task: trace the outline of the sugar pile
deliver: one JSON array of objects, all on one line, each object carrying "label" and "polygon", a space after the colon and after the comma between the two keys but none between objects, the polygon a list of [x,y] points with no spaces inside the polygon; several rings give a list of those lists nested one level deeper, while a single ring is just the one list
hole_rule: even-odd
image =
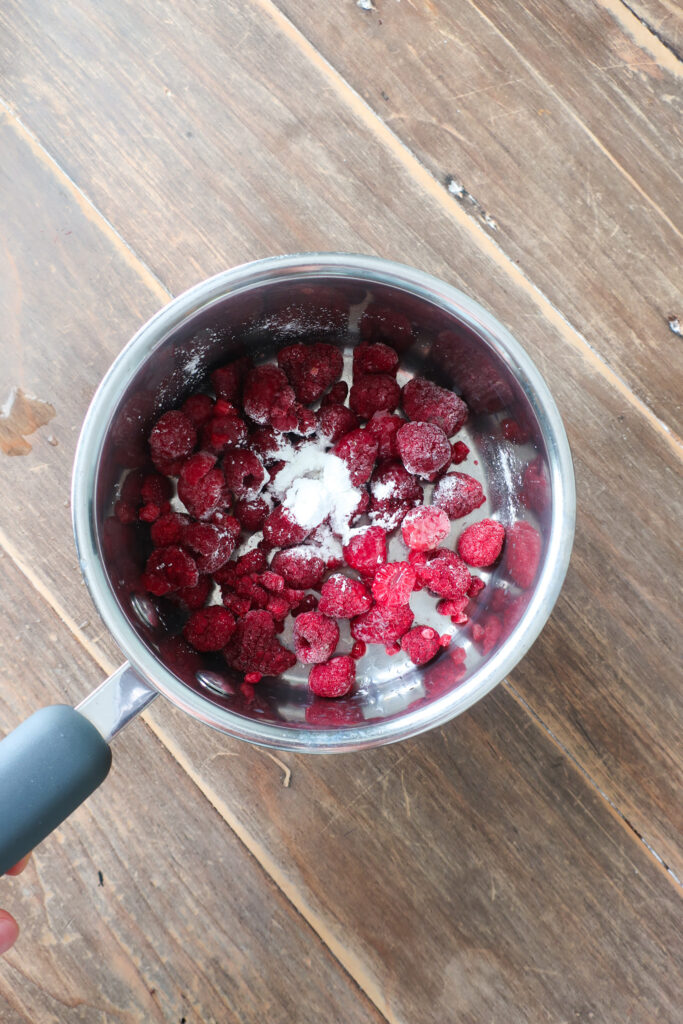
[{"label": "sugar pile", "polygon": [[287,458],[284,452],[286,464],[275,476],[272,487],[273,491],[298,524],[308,530],[313,530],[329,519],[331,531],[346,542],[349,536],[349,522],[361,499],[361,492],[352,486],[349,471],[345,462],[333,453],[325,450],[325,441],[306,443]]}]

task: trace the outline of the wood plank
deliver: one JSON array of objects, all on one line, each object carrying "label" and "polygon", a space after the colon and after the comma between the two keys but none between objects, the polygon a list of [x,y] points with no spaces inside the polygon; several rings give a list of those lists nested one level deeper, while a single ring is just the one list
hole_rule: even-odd
[{"label": "wood plank", "polygon": [[624,25],[628,24],[628,15],[632,14],[650,33],[674,54],[679,60],[683,60],[683,10],[676,0],[608,0],[608,7],[616,13],[618,5],[625,9],[621,15]]},{"label": "wood plank", "polygon": [[[147,56],[139,65],[139,90],[107,80],[105,98],[83,80],[77,90],[60,87],[69,104],[70,131],[58,117],[59,135],[70,138],[69,170],[88,188],[174,289],[240,260],[275,250],[329,248],[372,250],[419,264],[479,297],[520,337],[554,389],[574,448],[579,492],[579,526],[572,567],[556,613],[532,653],[513,674],[514,685],[639,832],[673,868],[681,869],[677,823],[679,774],[669,754],[681,729],[675,682],[678,664],[675,584],[668,569],[676,561],[677,466],[668,435],[645,416],[642,406],[579,345],[568,326],[509,273],[496,250],[481,249],[469,230],[469,217],[443,204],[443,190],[428,191],[430,176],[416,182],[407,170],[404,153],[364,134],[364,158],[351,167],[346,158],[367,127],[362,108],[344,107],[332,94],[323,109],[313,102],[330,84],[319,66],[304,62],[291,41],[263,19],[253,26],[247,11],[234,12],[240,63],[230,64],[232,108],[225,98],[226,63],[222,39],[214,36],[216,12],[195,31],[176,7],[173,30],[202,48],[195,61],[186,45],[176,50],[187,64],[164,63],[175,99],[170,104]],[[47,296],[31,270],[45,240],[25,233],[7,242],[21,260],[25,288],[35,288],[31,314],[42,319],[21,328],[34,351],[37,377],[31,388],[70,418],[68,446],[41,450],[41,479],[11,465],[12,492],[34,519],[7,508],[0,525],[16,547],[25,551],[46,584],[93,623],[74,562],[65,509],[47,543],[36,536],[45,490],[66,497],[68,467],[85,400],[121,342],[105,331],[86,365],[71,366],[68,379],[49,373],[49,331],[74,316],[62,291]],[[143,29],[136,24],[101,30],[106,39],[121,38],[125,62],[135,62],[131,39]],[[51,196],[48,170],[32,167],[34,196]],[[97,154],[74,156],[80,136],[98,140]],[[269,202],[257,204],[244,199],[243,185],[248,180]],[[71,333],[72,350],[87,344],[94,327],[82,325],[82,342]],[[179,142],[190,129],[202,163]],[[203,68],[202,89],[188,92],[198,61]],[[99,34],[91,25],[85,46],[97,55]],[[114,151],[124,152],[128,177],[118,176]],[[161,21],[157,26],[168,55],[174,51]],[[96,311],[98,298],[92,290],[81,299]],[[139,135],[142,116],[146,141],[143,148]],[[140,96],[150,97],[140,114]],[[121,245],[109,232],[107,244]]]},{"label": "wood plank", "polygon": [[[107,1021],[270,1021],[286,1024],[294,1020],[316,1024],[323,1019],[379,1024],[382,1018],[149,729],[141,721],[114,741],[114,768],[102,788],[38,850],[30,867],[20,879],[1,881],[0,904],[13,912],[23,929],[16,947],[0,963],[0,1018],[4,1024],[35,1024]],[[73,703],[102,677],[99,668],[6,556],[0,563],[3,585],[0,591],[0,736],[45,702]]]},{"label": "wood plank", "polygon": [[[388,4],[368,13],[351,4],[282,0],[280,6],[422,161],[444,191],[442,200],[469,221],[475,244],[506,253],[508,268],[545,296],[657,416],[675,427],[682,421],[676,385],[683,363],[668,317],[679,316],[681,241],[671,222],[680,221],[680,181],[675,161],[677,79],[656,65],[609,12],[594,4],[525,6],[510,13],[516,35],[502,13],[468,3]],[[155,4],[103,8],[82,0],[68,10],[36,2],[7,13],[6,52],[26,54],[28,74],[6,73],[1,89],[173,290],[192,273],[219,266],[225,250],[262,252],[303,246],[301,225],[319,218],[318,246],[343,245],[360,234],[368,245],[371,226],[348,223],[335,193],[351,192],[355,211],[367,209],[366,194],[339,182],[333,168],[365,144],[369,126],[345,127],[350,147],[331,156],[320,126],[331,119],[316,104],[305,113],[288,69],[302,61],[292,37],[287,39],[288,64],[280,68],[272,19],[273,5],[264,0],[248,13],[237,6],[176,5],[171,19]],[[168,188],[194,192],[185,220],[166,229],[173,243],[160,247],[150,228],[168,219]],[[352,172],[374,191],[391,189],[389,167],[375,161],[372,173],[353,165]],[[107,57],[112,46],[119,48],[124,66],[140,65],[140,89],[123,79]],[[179,49],[188,35],[202,51],[202,76]],[[270,104],[286,129],[284,148],[262,114]],[[199,170],[210,179],[216,201],[192,186]],[[94,113],[92,104],[120,112],[117,120]],[[86,71],[92,59],[103,69],[95,84]],[[269,199],[256,209],[246,198],[252,191]],[[320,83],[325,95],[336,88],[328,73]],[[136,216],[141,189],[145,195],[146,217]],[[459,263],[448,240],[448,265]],[[56,41],[49,53],[42,44],[46,35]],[[386,249],[386,232],[372,243]],[[419,251],[416,238],[404,258]]]}]

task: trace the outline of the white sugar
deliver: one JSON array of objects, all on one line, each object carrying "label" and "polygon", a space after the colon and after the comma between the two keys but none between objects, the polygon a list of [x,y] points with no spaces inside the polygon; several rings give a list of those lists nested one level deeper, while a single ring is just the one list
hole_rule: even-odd
[{"label": "white sugar", "polygon": [[344,461],[332,453],[324,450],[323,443],[310,442],[303,445],[288,459],[283,451],[286,464],[274,478],[273,490],[299,525],[308,530],[314,529],[328,519],[333,532],[345,542],[349,533],[349,521],[360,502],[360,492],[352,486],[348,468]]}]

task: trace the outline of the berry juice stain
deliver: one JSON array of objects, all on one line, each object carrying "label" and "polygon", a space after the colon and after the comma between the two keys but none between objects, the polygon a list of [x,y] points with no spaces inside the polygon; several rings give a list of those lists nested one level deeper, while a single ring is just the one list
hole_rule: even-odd
[{"label": "berry juice stain", "polygon": [[0,448],[4,454],[11,456],[26,455],[32,450],[32,446],[24,436],[32,433],[49,422],[55,415],[55,409],[52,405],[26,393],[19,388],[14,388],[5,404],[0,411]]}]

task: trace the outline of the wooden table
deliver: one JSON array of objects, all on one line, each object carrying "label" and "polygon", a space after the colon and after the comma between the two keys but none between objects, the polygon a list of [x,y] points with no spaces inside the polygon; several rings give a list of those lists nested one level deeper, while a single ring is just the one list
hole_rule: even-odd
[{"label": "wooden table", "polygon": [[276,252],[329,249],[375,252],[421,267],[468,291],[510,327],[546,376],[563,414],[575,457],[579,510],[573,563],[553,617],[529,655],[493,694],[448,726],[398,746],[325,760],[267,753],[204,729],[160,701],[116,742],[114,773],[100,791],[40,848],[22,879],[2,881],[0,902],[23,922],[21,941],[0,963],[0,1018],[4,1024],[56,1022],[449,1022],[646,1022],[680,1020],[680,663],[677,585],[681,360],[680,22],[673,0],[375,0],[374,5],[347,0],[98,0],[5,0],[1,10],[0,214],[1,402],[15,386],[54,406],[54,419],[15,444],[25,455],[0,455],[0,730],[7,731],[43,702],[77,701],[121,659],[89,600],[78,570],[70,529],[69,476],[78,429],[97,382],[134,329],[175,293],[225,267]]}]

